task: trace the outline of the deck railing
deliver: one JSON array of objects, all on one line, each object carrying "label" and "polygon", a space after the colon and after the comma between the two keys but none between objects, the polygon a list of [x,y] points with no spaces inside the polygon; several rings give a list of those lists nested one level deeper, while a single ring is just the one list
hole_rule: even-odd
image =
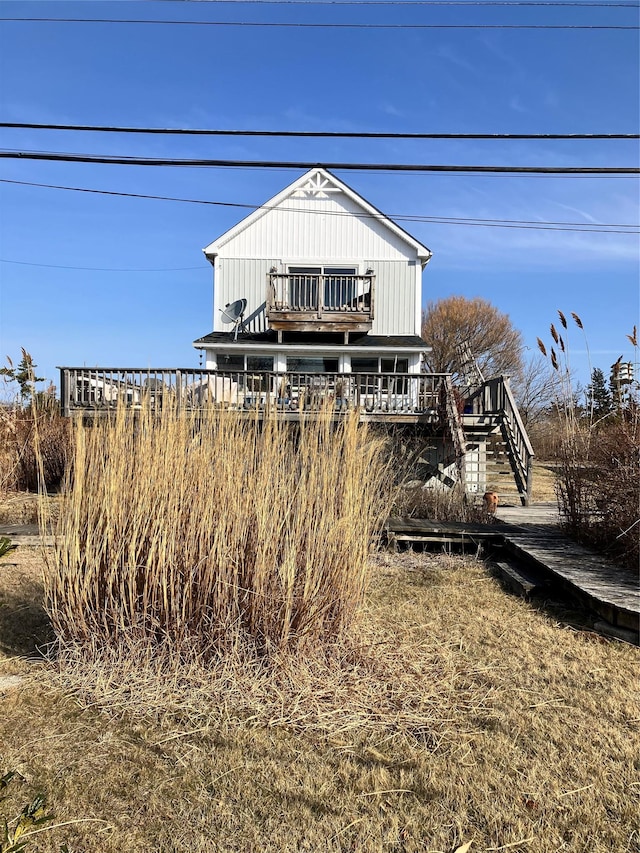
[{"label": "deck railing", "polygon": [[327,315],[356,314],[371,319],[373,318],[374,274],[367,275],[304,273],[269,273],[268,282],[267,310],[269,314],[278,313],[297,313],[316,314],[319,319]]},{"label": "deck railing", "polygon": [[155,412],[167,405],[193,410],[201,409],[211,405],[230,410],[267,412],[278,411],[294,413],[319,411],[325,405],[330,404],[336,413],[357,409],[365,416],[416,415],[437,422],[444,416],[441,409],[444,374],[413,374],[405,373],[385,374],[287,373],[190,369],[98,368],[61,367],[60,371],[61,405],[65,416],[79,411],[94,416],[115,409],[119,404],[131,409],[139,409],[148,404]]}]

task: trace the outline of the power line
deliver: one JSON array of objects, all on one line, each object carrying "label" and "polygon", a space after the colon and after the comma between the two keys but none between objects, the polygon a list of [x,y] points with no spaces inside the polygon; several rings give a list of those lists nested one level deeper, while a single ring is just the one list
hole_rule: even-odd
[{"label": "power line", "polygon": [[455,6],[541,7],[619,8],[635,9],[640,8],[637,2],[581,2],[581,0],[143,0],[143,2],[192,2],[237,5],[293,5],[316,6]]},{"label": "power line", "polygon": [[72,266],[29,262],[0,258],[0,263],[14,264],[18,265],[58,269],[88,271],[111,272],[135,272],[146,273],[171,272],[195,270],[202,270],[202,265],[197,267],[177,268],[156,268],[152,269],[130,268],[104,268],[77,266]]},{"label": "power line", "polygon": [[141,24],[183,26],[247,27],[254,28],[305,28],[324,29],[417,30],[474,30],[478,29],[505,30],[623,30],[636,31],[640,29],[638,25],[527,24],[413,24],[395,23],[391,24],[365,23],[278,22],[217,21],[162,20],[156,19],[119,19],[97,18],[90,19],[76,18],[22,17],[0,17],[0,22],[59,23]]},{"label": "power line", "polygon": [[[584,223],[560,221],[512,220],[433,216],[410,214],[388,214],[392,220],[421,223],[492,227],[519,228],[534,230],[559,230],[564,231],[629,234],[640,233],[640,231],[610,229],[640,229],[640,225],[630,224]],[[4,183],[43,188],[47,188],[120,197],[146,199],[255,210],[279,210],[285,212],[299,212],[299,208],[276,207],[234,202],[226,202],[113,191],[29,182],[6,179],[0,179],[0,183]],[[335,211],[320,211],[321,215],[328,216],[351,217],[351,213]],[[359,218],[379,220],[383,215],[359,214]]]},{"label": "power line", "polygon": [[461,133],[389,132],[305,131],[240,129],[210,129],[133,127],[92,125],[56,124],[13,122],[0,122],[0,128],[49,130],[62,131],[123,133],[136,134],[189,135],[267,137],[326,138],[371,139],[419,139],[442,140],[599,140],[640,139],[640,134],[624,133],[575,133],[571,134],[549,133]]},{"label": "power line", "polygon": [[417,164],[331,163],[296,161],[249,161],[225,159],[201,159],[149,158],[132,156],[94,155],[54,152],[0,150],[0,159],[33,160],[55,162],[70,162],[143,166],[188,167],[213,167],[220,168],[233,167],[293,169],[305,170],[320,167],[332,170],[342,170],[441,173],[470,173],[570,175],[629,175],[640,174],[640,167],[559,167],[537,166],[461,165]]}]

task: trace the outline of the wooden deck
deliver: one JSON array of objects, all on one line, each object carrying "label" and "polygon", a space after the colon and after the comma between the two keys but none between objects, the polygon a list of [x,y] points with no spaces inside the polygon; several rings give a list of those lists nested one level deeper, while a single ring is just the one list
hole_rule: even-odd
[{"label": "wooden deck", "polygon": [[433,522],[421,519],[390,519],[387,526],[390,541],[419,544],[433,543],[471,545],[493,545],[546,579],[552,587],[561,589],[580,605],[593,611],[614,628],[619,628],[626,638],[638,643],[640,636],[640,585],[633,573],[610,562],[590,549],[575,542],[565,535],[560,528],[556,505],[550,504],[533,504],[529,507],[505,507],[498,510],[496,524],[483,526]]}]

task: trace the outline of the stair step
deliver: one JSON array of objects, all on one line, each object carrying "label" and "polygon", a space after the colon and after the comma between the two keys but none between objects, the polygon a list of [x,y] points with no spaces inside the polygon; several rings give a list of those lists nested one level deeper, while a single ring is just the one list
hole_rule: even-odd
[{"label": "stair step", "polygon": [[512,563],[501,560],[493,560],[492,565],[503,581],[510,590],[527,599],[544,586],[544,582],[538,577],[518,566]]}]

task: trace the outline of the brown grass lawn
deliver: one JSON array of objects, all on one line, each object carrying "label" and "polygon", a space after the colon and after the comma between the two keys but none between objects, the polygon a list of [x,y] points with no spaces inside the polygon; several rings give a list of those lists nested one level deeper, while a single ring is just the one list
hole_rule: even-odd
[{"label": "brown grass lawn", "polygon": [[557,463],[540,461],[535,460],[533,464],[533,477],[532,502],[542,502],[557,501],[555,486],[556,480],[556,474],[558,467]]},{"label": "brown grass lawn", "polygon": [[22,547],[0,561],[0,675],[22,674],[22,685],[0,693],[0,775],[14,769],[23,776],[0,805],[0,816],[14,817],[35,792],[45,791],[59,828],[31,837],[28,851],[58,851],[65,841],[71,853],[249,851],[452,851],[470,841],[470,853],[492,851],[609,853],[640,850],[638,811],[640,756],[638,688],[639,649],[563,627],[522,601],[506,595],[480,563],[469,558],[409,553],[374,557],[374,577],[358,633],[328,660],[282,661],[275,678],[247,668],[208,673],[194,665],[160,675],[151,664],[134,671],[125,661],[109,660],[91,670],[69,660],[64,668],[35,657],[35,645],[47,641],[48,627],[39,605],[41,559],[38,550]]}]

